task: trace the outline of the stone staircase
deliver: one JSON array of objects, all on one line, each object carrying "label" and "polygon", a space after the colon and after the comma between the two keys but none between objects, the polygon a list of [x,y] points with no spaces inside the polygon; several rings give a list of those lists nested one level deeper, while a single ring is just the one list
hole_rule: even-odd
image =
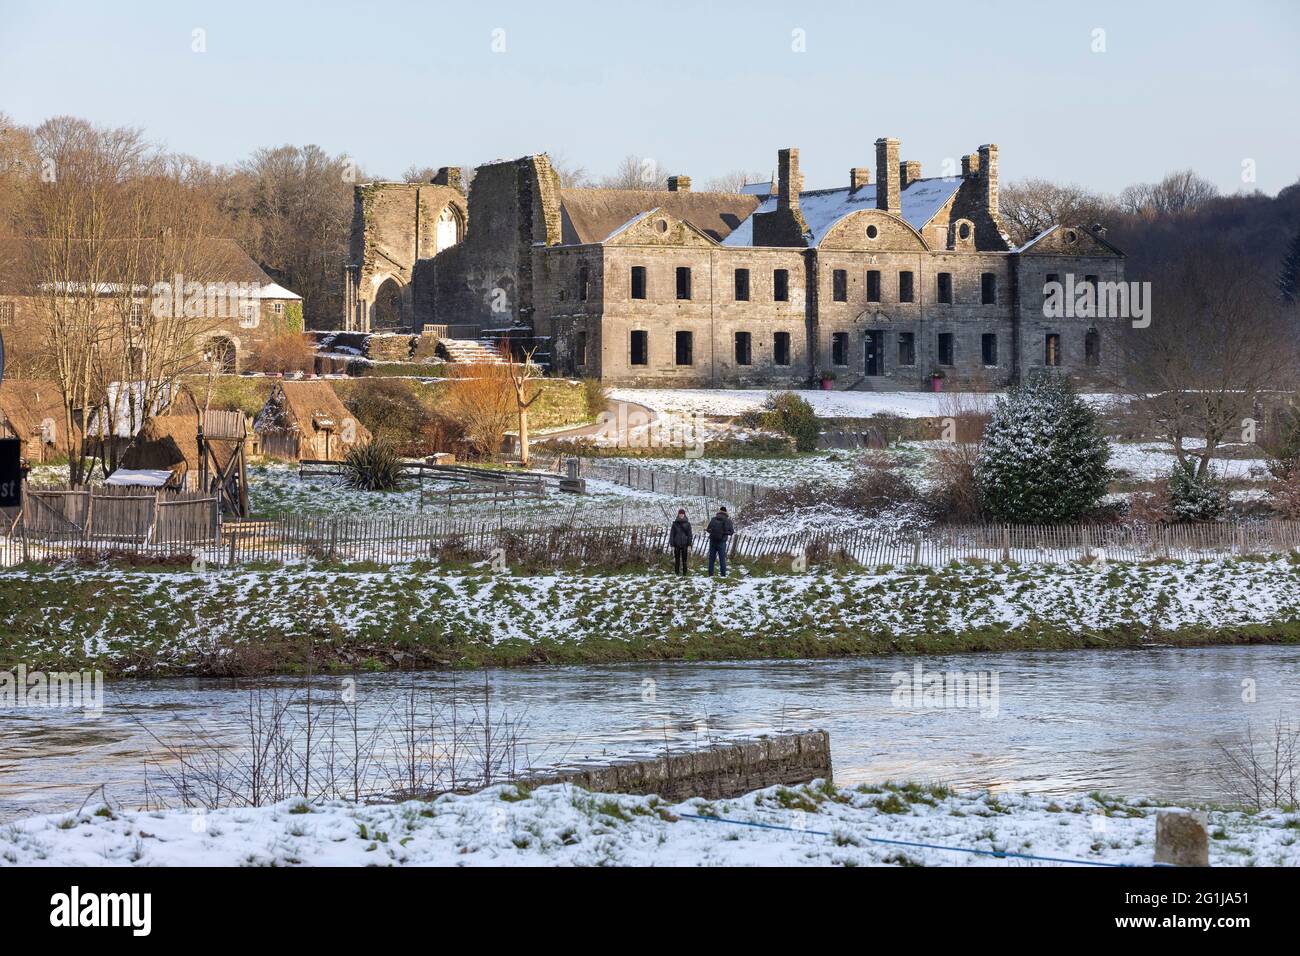
[{"label": "stone staircase", "polygon": [[448,362],[456,364],[503,364],[503,358],[491,342],[467,339],[447,339],[438,340],[437,350]]}]

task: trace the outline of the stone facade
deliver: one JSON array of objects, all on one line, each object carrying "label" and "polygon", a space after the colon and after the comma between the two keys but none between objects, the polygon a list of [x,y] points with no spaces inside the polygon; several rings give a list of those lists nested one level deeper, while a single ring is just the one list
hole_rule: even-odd
[{"label": "stone facade", "polygon": [[[897,139],[877,139],[875,179],[865,166],[851,169],[844,188],[804,191],[797,148],[778,152],[776,182],[741,194],[692,193],[689,176],[672,176],[666,190],[563,189],[545,154],[479,167],[465,207],[465,240],[425,258],[415,240],[402,247],[416,257],[397,281],[412,310],[401,326],[414,332],[427,322],[449,327],[449,335],[515,340],[559,374],[596,376],[611,384],[699,387],[790,386],[826,377],[842,388],[931,388],[936,377],[959,384],[1006,385],[1034,367],[1055,364],[1088,385],[1106,382],[1116,368],[1115,324],[1124,318],[1050,318],[1044,312],[1043,286],[1051,278],[1103,284],[1123,281],[1123,256],[1096,230],[1077,225],[1056,227],[1017,249],[1007,237],[998,212],[998,150],[990,143],[963,157],[960,175],[925,179],[919,162],[903,159]],[[409,185],[359,186],[353,267],[362,277],[379,275],[371,261],[398,258],[384,242],[387,217],[361,211],[402,207],[401,222],[414,217]],[[364,316],[350,311],[348,328],[363,328]]]}]

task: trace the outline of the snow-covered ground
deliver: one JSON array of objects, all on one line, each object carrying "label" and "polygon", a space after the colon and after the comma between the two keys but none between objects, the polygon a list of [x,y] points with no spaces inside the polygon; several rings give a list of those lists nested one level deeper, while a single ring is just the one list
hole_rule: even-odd
[{"label": "snow-covered ground", "polygon": [[[990,408],[1000,393],[892,391],[859,392],[855,391],[825,391],[818,389],[799,389],[795,393],[809,402],[819,417],[834,418],[862,418],[885,414],[908,418],[932,417],[950,415],[956,407],[966,412]],[[644,405],[662,413],[734,416],[760,407],[775,390],[757,389],[655,389],[617,388],[610,391],[611,399]],[[1083,395],[1085,401],[1103,407],[1121,399],[1116,395],[1104,393]]]},{"label": "snow-covered ground", "polygon": [[[41,866],[439,865],[454,866],[574,865],[695,866],[738,865],[783,866],[872,865],[989,866],[1061,866],[1072,862],[1151,865],[1157,805],[1090,796],[1058,799],[1000,793],[953,794],[944,788],[910,785],[842,789],[818,784],[760,790],[735,800],[690,800],[672,805],[654,797],[596,794],[568,786],[548,786],[525,794],[506,784],[471,795],[389,805],[291,801],[256,809],[124,811],[95,806],[74,814],[23,819],[0,830],[0,865]],[[1272,811],[1256,814],[1210,810],[1210,861],[1215,866],[1300,865],[1300,814]],[[1054,858],[1045,860],[996,857],[994,853]],[[737,823],[693,819],[701,816],[723,818]]]}]

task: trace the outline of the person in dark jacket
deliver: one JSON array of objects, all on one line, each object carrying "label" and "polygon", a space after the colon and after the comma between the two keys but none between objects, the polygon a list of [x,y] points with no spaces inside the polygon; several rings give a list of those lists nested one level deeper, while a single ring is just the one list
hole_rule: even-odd
[{"label": "person in dark jacket", "polygon": [[674,557],[674,573],[684,575],[688,574],[688,563],[691,547],[693,543],[693,531],[684,509],[679,509],[676,519],[671,525],[669,538]]},{"label": "person in dark jacket", "polygon": [[720,568],[720,576],[725,576],[727,567],[727,553],[731,536],[734,534],[734,524],[728,515],[726,507],[720,507],[718,512],[710,521],[706,529],[709,539],[709,550],[708,573],[712,577],[716,558]]}]

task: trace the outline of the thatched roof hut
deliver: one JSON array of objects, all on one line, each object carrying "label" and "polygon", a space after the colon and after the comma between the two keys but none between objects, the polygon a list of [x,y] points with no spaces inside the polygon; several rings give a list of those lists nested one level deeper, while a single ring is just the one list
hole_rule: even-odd
[{"label": "thatched roof hut", "polygon": [[63,434],[66,425],[61,391],[55,382],[41,380],[7,380],[0,383],[0,437],[18,438],[23,441],[22,455],[30,462],[41,462],[67,452],[70,445]]},{"label": "thatched roof hut", "polygon": [[[189,414],[155,416],[147,420],[120,460],[118,470],[109,481],[116,484],[153,484],[157,473],[167,470],[173,476],[164,483],[169,487],[192,487],[198,479],[200,467],[197,416]],[[218,468],[224,468],[238,449],[240,442],[211,440],[207,443],[215,455]]]},{"label": "thatched roof hut", "polygon": [[263,449],[269,455],[298,459],[339,461],[351,447],[368,443],[371,437],[369,431],[347,410],[330,384],[323,381],[282,381],[277,383],[254,422],[254,429],[262,438]]}]

